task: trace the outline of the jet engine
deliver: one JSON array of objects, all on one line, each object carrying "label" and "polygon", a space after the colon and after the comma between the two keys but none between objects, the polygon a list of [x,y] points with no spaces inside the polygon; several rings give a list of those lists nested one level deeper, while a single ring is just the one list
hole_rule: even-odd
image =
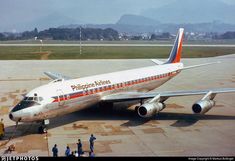
[{"label": "jet engine", "polygon": [[194,113],[199,114],[204,114],[210,110],[214,105],[215,107],[215,101],[213,100],[199,100],[199,101],[194,104],[193,103],[192,109]]},{"label": "jet engine", "polygon": [[152,102],[150,103],[146,103],[142,105],[137,109],[138,115],[144,118],[150,117],[154,115],[165,108],[165,104],[164,103],[156,102]]}]

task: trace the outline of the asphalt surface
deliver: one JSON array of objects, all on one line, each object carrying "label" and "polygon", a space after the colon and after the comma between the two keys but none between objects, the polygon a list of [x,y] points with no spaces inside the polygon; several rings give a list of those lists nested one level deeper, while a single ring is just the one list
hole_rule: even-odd
[{"label": "asphalt surface", "polygon": [[[85,76],[141,67],[148,66],[154,64],[149,60],[136,59],[138,60],[44,60],[0,61],[0,84],[1,88],[0,95],[0,117],[3,118],[6,128],[6,135],[0,143],[0,155],[35,155],[52,156],[51,150],[55,143],[58,145],[59,155],[63,157],[67,144],[72,150],[76,150],[76,144],[79,137],[83,143],[84,156],[88,156],[89,144],[88,140],[91,133],[95,135],[97,139],[95,142],[95,156],[235,156],[235,94],[220,94],[215,97],[216,102],[216,106],[203,116],[197,116],[192,113],[191,107],[193,103],[204,96],[192,96],[171,98],[166,101],[167,107],[155,117],[150,120],[144,120],[139,118],[133,110],[134,106],[129,107],[128,103],[120,104],[116,104],[113,110],[106,111],[100,107],[94,107],[50,120],[48,134],[41,135],[37,133],[38,124],[20,124],[15,130],[15,123],[8,119],[8,111],[22,98],[22,94],[28,92],[32,89],[51,81],[42,73],[45,71],[55,71],[75,78]],[[216,88],[235,88],[235,55],[229,55],[213,58],[183,59],[185,66],[208,62],[221,61],[221,63],[199,68],[182,71],[178,76],[157,89],[158,91],[175,90],[186,90]],[[16,146],[16,150],[11,153],[6,153],[6,149],[13,144]]]}]

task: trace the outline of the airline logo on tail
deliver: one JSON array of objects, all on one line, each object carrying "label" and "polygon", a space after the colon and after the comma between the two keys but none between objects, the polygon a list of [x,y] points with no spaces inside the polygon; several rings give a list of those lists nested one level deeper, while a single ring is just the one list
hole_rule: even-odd
[{"label": "airline logo on tail", "polygon": [[166,64],[171,63],[176,63],[180,62],[182,49],[183,35],[184,29],[182,28],[180,28],[176,37],[173,48],[172,49],[169,57],[166,63]]}]

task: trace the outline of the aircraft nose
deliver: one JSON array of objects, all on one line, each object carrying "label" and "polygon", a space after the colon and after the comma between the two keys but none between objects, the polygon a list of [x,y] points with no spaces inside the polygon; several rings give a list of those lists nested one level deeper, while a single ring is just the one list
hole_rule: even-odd
[{"label": "aircraft nose", "polygon": [[9,117],[11,120],[14,120],[13,114],[11,113],[10,112]]},{"label": "aircraft nose", "polygon": [[13,116],[11,112],[9,115],[9,117],[12,121],[13,120]]},{"label": "aircraft nose", "polygon": [[9,114],[9,118],[13,121],[20,121],[22,119],[18,117],[17,116],[16,118],[12,112]]}]

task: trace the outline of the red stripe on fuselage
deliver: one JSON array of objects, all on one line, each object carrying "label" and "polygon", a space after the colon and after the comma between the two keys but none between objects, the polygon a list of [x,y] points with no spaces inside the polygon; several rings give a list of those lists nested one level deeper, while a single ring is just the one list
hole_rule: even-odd
[{"label": "red stripe on fuselage", "polygon": [[[169,76],[174,76],[180,71],[175,71],[177,72],[174,72],[163,74],[163,76],[152,76],[147,78],[143,78],[139,80],[127,81],[130,83],[122,83],[118,88],[116,84],[112,89],[112,87],[110,88],[107,86],[106,85],[104,90],[102,86],[102,90],[99,90],[100,86],[97,90],[97,92],[94,91],[96,89],[93,89],[93,93],[92,91],[91,93],[88,89],[89,92],[84,92],[77,94],[75,94],[66,99],[67,98],[60,98],[60,101],[69,100],[76,98],[77,98],[93,94],[101,93],[102,92],[114,90],[120,88],[122,88],[130,86],[137,84],[143,83],[148,82],[154,80],[158,80],[162,78],[171,77]],[[59,101],[58,97],[56,100],[55,98],[53,102],[59,102]],[[69,95],[71,94],[66,94]],[[137,83],[135,82],[137,81]],[[119,82],[118,84],[120,84]],[[113,86],[112,84],[111,86]]]}]

